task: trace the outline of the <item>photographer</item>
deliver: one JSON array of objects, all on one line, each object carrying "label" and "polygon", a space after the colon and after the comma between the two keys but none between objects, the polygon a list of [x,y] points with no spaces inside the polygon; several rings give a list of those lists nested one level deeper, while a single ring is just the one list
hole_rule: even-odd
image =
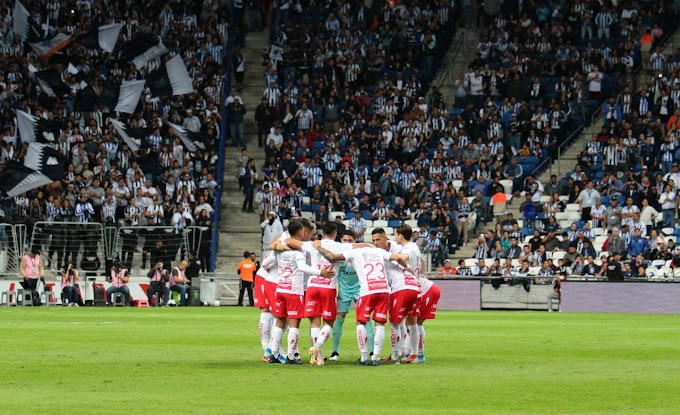
[{"label": "photographer", "polygon": [[170,296],[170,290],[166,285],[170,279],[168,272],[164,268],[164,264],[162,261],[158,261],[153,269],[152,269],[147,273],[147,277],[150,278],[150,283],[147,289],[147,296],[150,305],[154,306],[160,304],[154,304],[152,300],[154,295],[161,292],[163,293],[163,306],[167,306]]},{"label": "photographer", "polygon": [[106,280],[112,284],[107,290],[107,300],[112,306],[111,298],[113,294],[118,292],[123,293],[125,305],[129,307],[130,301],[130,294],[129,289],[126,284],[129,282],[129,271],[123,267],[117,262],[112,265],[110,275]]},{"label": "photographer", "polygon": [[66,265],[64,270],[62,274],[61,287],[64,296],[68,301],[68,307],[79,307],[79,296],[80,298],[78,280],[79,278],[77,270],[73,266],[70,260]]},{"label": "photographer", "polygon": [[177,291],[180,295],[180,305],[185,306],[187,305],[187,292],[189,288],[189,279],[187,279],[185,275],[185,271],[188,265],[187,261],[181,261],[178,267],[173,268],[172,271],[169,282],[169,289],[172,291]]}]

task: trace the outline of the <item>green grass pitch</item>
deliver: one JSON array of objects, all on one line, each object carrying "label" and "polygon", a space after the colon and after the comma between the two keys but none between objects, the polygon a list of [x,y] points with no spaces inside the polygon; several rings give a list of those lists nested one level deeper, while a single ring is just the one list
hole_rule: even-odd
[{"label": "green grass pitch", "polygon": [[[356,368],[353,364],[358,356],[352,320],[348,315],[339,364],[329,362],[323,367],[271,365],[260,362],[260,347],[257,335],[258,310],[253,308],[181,308],[177,309],[85,308],[0,308],[0,344],[4,357],[0,378],[0,414],[59,413],[108,414],[195,413],[208,414],[668,414],[680,414],[680,316],[514,312],[439,312],[436,320],[427,323],[426,364]],[[304,353],[308,344],[308,324],[302,324],[301,349]]]}]

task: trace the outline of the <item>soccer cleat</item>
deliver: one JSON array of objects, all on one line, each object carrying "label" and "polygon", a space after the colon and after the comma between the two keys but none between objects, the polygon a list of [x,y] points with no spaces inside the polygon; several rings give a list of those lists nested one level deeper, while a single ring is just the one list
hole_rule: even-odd
[{"label": "soccer cleat", "polygon": [[323,358],[318,358],[315,363],[316,363],[316,366],[323,366],[325,363],[325,359]]},{"label": "soccer cleat", "polygon": [[372,360],[370,363],[371,366],[378,366],[380,365],[380,361],[378,360]]},{"label": "soccer cleat", "polygon": [[308,349],[310,357],[310,365],[312,365],[312,366],[316,364],[318,359],[319,359],[318,354],[318,348],[317,348],[314,346],[313,346]]},{"label": "soccer cleat", "polygon": [[392,359],[391,356],[389,356],[385,358],[381,360],[380,359],[380,364],[400,364],[400,363],[399,359]]},{"label": "soccer cleat", "polygon": [[401,362],[407,364],[416,364],[418,363],[418,359],[417,355],[409,355],[407,358],[402,360]]},{"label": "soccer cleat", "polygon": [[421,363],[425,363],[426,361],[425,355],[418,355],[418,362]]},{"label": "soccer cleat", "polygon": [[262,356],[261,358],[261,362],[266,363],[270,362],[269,361],[269,358],[265,356]]},{"label": "soccer cleat", "polygon": [[280,364],[281,363],[279,359],[272,355],[271,355],[267,358],[266,358],[268,363],[276,364]]},{"label": "soccer cleat", "polygon": [[294,359],[286,358],[285,363],[287,365],[300,365],[302,364],[300,360]]},{"label": "soccer cleat", "polygon": [[278,361],[281,363],[285,363],[287,359],[287,357],[283,355],[279,355],[278,357]]},{"label": "soccer cleat", "polygon": [[328,360],[338,362],[339,360],[339,354],[337,352],[333,352],[330,358],[328,358]]},{"label": "soccer cleat", "polygon": [[360,359],[355,362],[355,365],[360,366],[369,366],[370,364],[371,363],[367,360],[363,361]]}]

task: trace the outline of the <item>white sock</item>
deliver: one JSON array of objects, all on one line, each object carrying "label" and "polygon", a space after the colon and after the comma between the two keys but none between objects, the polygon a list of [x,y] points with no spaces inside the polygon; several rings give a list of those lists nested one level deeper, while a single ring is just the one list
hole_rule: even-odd
[{"label": "white sock", "polygon": [[278,327],[274,327],[272,331],[270,344],[270,348],[273,356],[278,357],[280,348],[281,341],[283,333],[283,329]]},{"label": "white sock", "polygon": [[271,335],[271,323],[270,319],[273,317],[271,313],[267,312],[262,312],[264,313],[260,313],[260,318],[259,325],[258,329],[262,347],[264,352],[269,346],[269,342]]},{"label": "white sock", "polygon": [[356,326],[357,340],[358,344],[361,355],[361,361],[365,361],[368,360],[368,348],[367,344],[368,340],[368,336],[366,328],[364,324],[359,324]]},{"label": "white sock", "polygon": [[310,329],[311,345],[314,346],[315,346],[316,343],[320,333],[321,329],[320,327],[314,327]]},{"label": "white sock", "polygon": [[330,336],[332,332],[332,328],[330,325],[326,324],[320,330],[320,332],[316,340],[315,345],[319,351],[320,352],[323,346]]},{"label": "white sock", "polygon": [[400,331],[400,323],[394,323],[390,322],[390,329],[391,351],[392,351],[391,358],[394,359],[398,359],[399,357]]},{"label": "white sock", "polygon": [[410,354],[409,353],[408,348],[408,339],[407,341],[408,335],[408,331],[406,326],[406,322],[404,319],[400,324],[400,339],[399,344],[400,346],[401,354],[406,355]]},{"label": "white sock", "polygon": [[418,325],[419,333],[418,354],[419,355],[424,355],[425,334],[425,330],[423,325]]},{"label": "white sock", "polygon": [[288,358],[292,360],[295,358],[295,353],[297,349],[299,338],[299,328],[289,328],[288,337]]},{"label": "white sock", "polygon": [[417,325],[410,325],[409,327],[410,339],[409,346],[411,355],[415,355],[417,353],[419,344],[420,334],[419,330]]},{"label": "white sock", "polygon": [[375,330],[374,343],[373,356],[373,360],[379,360],[380,356],[381,350],[383,346],[385,338],[385,327],[381,325],[380,327],[376,325]]}]

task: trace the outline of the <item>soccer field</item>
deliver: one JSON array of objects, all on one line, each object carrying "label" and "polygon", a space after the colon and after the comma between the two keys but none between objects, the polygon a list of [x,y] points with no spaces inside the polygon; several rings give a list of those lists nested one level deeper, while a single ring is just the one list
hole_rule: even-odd
[{"label": "soccer field", "polygon": [[[0,373],[0,414],[23,413],[111,413],[338,414],[512,414],[585,413],[676,414],[680,412],[680,316],[517,312],[439,312],[436,320],[427,323],[426,364],[371,367],[354,367],[358,353],[351,317],[346,321],[340,363],[329,362],[322,367],[273,365],[260,362],[261,351],[257,334],[258,308],[217,307],[148,309],[120,308],[0,308],[0,345],[6,360]],[[309,337],[301,335],[301,351],[306,350]],[[300,333],[309,332],[306,323]],[[383,356],[390,352],[387,344]]]}]

